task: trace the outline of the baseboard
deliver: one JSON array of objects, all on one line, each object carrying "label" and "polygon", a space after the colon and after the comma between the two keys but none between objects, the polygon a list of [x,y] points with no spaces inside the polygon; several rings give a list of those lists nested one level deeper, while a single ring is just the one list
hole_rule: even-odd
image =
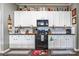
[{"label": "baseboard", "polygon": [[11,49],[7,49],[3,51],[0,51],[0,54],[3,54],[10,50]]}]

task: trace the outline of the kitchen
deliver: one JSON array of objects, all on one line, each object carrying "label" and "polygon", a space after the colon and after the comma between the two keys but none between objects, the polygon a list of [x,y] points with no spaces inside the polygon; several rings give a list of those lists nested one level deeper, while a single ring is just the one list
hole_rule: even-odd
[{"label": "kitchen", "polygon": [[[18,55],[21,53],[17,53],[17,51],[23,51],[22,54],[24,51],[24,50],[28,52],[24,54],[26,55],[27,53],[31,53],[28,55],[34,55],[35,51],[40,52],[42,52],[38,55],[45,55],[45,53],[47,53],[46,55],[77,55],[75,54],[79,51],[78,49],[79,47],[78,47],[79,42],[77,41],[78,33],[77,34],[78,30],[78,24],[76,19],[78,18],[77,13],[76,15],[78,8],[77,10],[77,5],[79,4],[69,4],[71,3],[57,4],[53,3],[49,4],[34,4],[28,3],[30,4],[25,3],[21,4],[23,3],[15,3],[17,4],[12,4],[12,7],[11,4],[2,4],[0,5],[4,8],[1,9],[2,13],[0,13],[6,16],[3,17],[7,17],[6,18],[1,17],[6,21],[4,21],[0,20],[0,21],[4,23],[2,25],[4,26],[2,30],[7,31],[4,33],[3,31],[2,33],[4,37],[5,38],[1,37],[5,40],[3,40],[3,44],[1,49],[2,49],[4,53],[2,54],[5,55]],[[4,12],[8,13],[7,14],[7,16],[5,14]],[[12,8],[11,11],[8,9]],[[9,8],[5,7],[8,6]],[[7,51],[4,52],[4,50],[5,50]],[[12,53],[10,52],[13,51]],[[7,44],[7,48],[6,46]],[[16,52],[14,52],[15,50]],[[45,50],[46,52],[44,52]]]}]

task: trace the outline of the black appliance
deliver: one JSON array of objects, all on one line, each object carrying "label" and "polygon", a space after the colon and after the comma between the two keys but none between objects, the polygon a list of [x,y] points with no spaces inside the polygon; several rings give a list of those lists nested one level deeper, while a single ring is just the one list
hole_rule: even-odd
[{"label": "black appliance", "polygon": [[71,34],[71,29],[66,29],[66,34]]},{"label": "black appliance", "polygon": [[37,20],[37,27],[42,27],[45,26],[43,27],[48,26],[48,20]]},{"label": "black appliance", "polygon": [[[48,48],[48,20],[37,20],[37,34],[35,36],[35,46],[36,50],[47,50]],[[42,23],[42,24],[41,25],[41,23]]]}]

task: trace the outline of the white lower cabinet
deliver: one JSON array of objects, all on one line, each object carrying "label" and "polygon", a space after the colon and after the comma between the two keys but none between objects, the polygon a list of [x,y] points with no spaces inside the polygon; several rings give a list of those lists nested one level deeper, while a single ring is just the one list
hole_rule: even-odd
[{"label": "white lower cabinet", "polygon": [[54,38],[54,42],[53,47],[55,49],[60,48],[60,41],[59,36],[55,36]]},{"label": "white lower cabinet", "polygon": [[11,35],[9,36],[10,48],[20,48],[23,49],[21,48],[31,49],[35,49],[35,36],[33,35]]},{"label": "white lower cabinet", "polygon": [[[19,41],[17,41],[17,36],[11,35],[9,36],[10,48],[18,48],[19,46],[18,47],[19,43]],[[17,43],[18,43],[18,44],[17,44]]]},{"label": "white lower cabinet", "polygon": [[[48,48],[51,49],[74,49],[75,48],[75,44],[76,36],[74,35],[49,35],[48,40]],[[52,36],[52,41],[51,39]]]},{"label": "white lower cabinet", "polygon": [[76,39],[75,35],[70,35],[72,36],[68,36],[67,43],[67,48],[75,48],[76,46],[75,47],[76,43]]},{"label": "white lower cabinet", "polygon": [[66,37],[67,39],[66,35],[58,35],[60,36],[59,40],[60,38],[60,49],[66,49],[67,46],[66,45],[67,41],[66,43]]}]

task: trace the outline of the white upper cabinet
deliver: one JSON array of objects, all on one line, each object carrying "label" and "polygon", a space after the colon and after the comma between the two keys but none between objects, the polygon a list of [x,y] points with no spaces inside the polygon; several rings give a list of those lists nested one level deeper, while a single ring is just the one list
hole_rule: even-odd
[{"label": "white upper cabinet", "polygon": [[19,25],[23,26],[27,26],[36,25],[35,19],[36,18],[32,16],[35,16],[34,13],[23,11],[15,11],[14,14],[14,26],[21,26]]},{"label": "white upper cabinet", "polygon": [[16,11],[15,13],[14,11],[14,26],[18,26],[21,25],[21,12],[20,11]]},{"label": "white upper cabinet", "polygon": [[66,15],[64,18],[65,13],[64,15],[65,12],[63,11],[59,11],[59,26],[64,26],[65,24],[65,19]]},{"label": "white upper cabinet", "polygon": [[52,13],[55,14],[53,16],[54,20],[53,18],[54,22],[54,26],[60,26],[59,21],[60,21],[59,18],[60,15],[59,12],[56,11]]},{"label": "white upper cabinet", "polygon": [[65,17],[64,15],[65,19],[64,17],[65,21],[66,26],[71,26],[71,22],[72,24],[71,19],[71,12],[69,11],[68,13],[67,11],[65,12],[64,13]]},{"label": "white upper cabinet", "polygon": [[49,26],[54,26],[52,25],[57,26],[62,26],[66,25],[67,26],[71,26],[71,12],[69,11],[15,11],[14,14],[14,26],[21,26],[19,25],[24,26],[29,26],[33,25],[34,26],[38,26],[36,24],[37,20],[47,20],[45,19],[49,20]]},{"label": "white upper cabinet", "polygon": [[36,20],[40,19],[41,20],[48,19],[47,12],[48,11],[35,11],[36,15],[34,16],[36,16]]},{"label": "white upper cabinet", "polygon": [[49,11],[51,12],[47,12],[47,18],[49,21],[49,26],[53,26],[54,24],[54,12]]},{"label": "white upper cabinet", "polygon": [[55,13],[54,16],[54,25],[57,26],[62,26],[66,25],[67,26],[71,26],[71,12],[69,11],[55,11],[57,12],[53,12]]},{"label": "white upper cabinet", "polygon": [[33,13],[24,11],[22,12],[21,13],[21,19],[22,23],[21,21],[21,26],[30,26],[35,24],[34,21],[34,17],[32,17],[33,15]]}]

